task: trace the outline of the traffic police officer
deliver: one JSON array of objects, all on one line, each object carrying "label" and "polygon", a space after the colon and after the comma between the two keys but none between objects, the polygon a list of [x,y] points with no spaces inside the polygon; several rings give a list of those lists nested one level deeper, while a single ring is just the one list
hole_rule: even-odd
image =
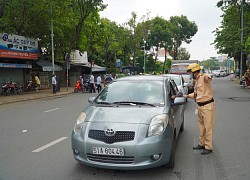
[{"label": "traffic police officer", "polygon": [[213,93],[211,85],[211,79],[212,79],[209,75],[200,73],[201,68],[200,68],[199,64],[194,63],[194,64],[189,65],[191,66],[187,68],[191,69],[192,74],[195,81],[195,85],[194,92],[190,94],[186,95],[183,96],[189,98],[190,98],[195,100],[198,105],[198,124],[200,132],[199,140],[199,144],[197,146],[193,147],[193,149],[198,150],[202,150],[201,153],[203,155],[211,153],[213,148],[213,140],[214,124],[215,106],[213,97]]}]

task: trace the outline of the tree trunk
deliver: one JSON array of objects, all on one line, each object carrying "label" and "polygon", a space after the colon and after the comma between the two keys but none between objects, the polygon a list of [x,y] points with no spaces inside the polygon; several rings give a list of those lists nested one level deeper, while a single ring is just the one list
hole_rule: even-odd
[{"label": "tree trunk", "polygon": [[76,29],[75,34],[72,41],[71,42],[68,52],[66,55],[65,62],[63,68],[63,69],[60,76],[59,77],[57,88],[57,92],[58,90],[59,92],[61,87],[62,81],[63,80],[65,79],[67,64],[70,64],[70,55],[72,50],[76,43],[77,39],[79,36],[81,32],[84,20],[85,20],[85,16],[83,16],[81,20],[78,24]]},{"label": "tree trunk", "polygon": [[165,58],[163,68],[162,74],[165,74],[165,69],[167,58],[167,52],[166,47],[164,47],[165,53]]}]

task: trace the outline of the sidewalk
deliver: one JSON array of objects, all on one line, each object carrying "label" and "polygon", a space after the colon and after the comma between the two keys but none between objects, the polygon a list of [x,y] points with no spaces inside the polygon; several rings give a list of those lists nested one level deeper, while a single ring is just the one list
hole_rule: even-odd
[{"label": "sidewalk", "polygon": [[24,92],[18,95],[10,95],[6,96],[4,95],[0,95],[0,105],[5,104],[7,104],[17,102],[29,101],[30,100],[46,98],[51,97],[55,97],[62,96],[68,94],[74,93],[74,87],[68,87],[68,91],[66,87],[61,87],[61,88],[60,92],[55,93],[57,94],[52,94],[52,89],[44,89],[40,90],[37,92]]}]

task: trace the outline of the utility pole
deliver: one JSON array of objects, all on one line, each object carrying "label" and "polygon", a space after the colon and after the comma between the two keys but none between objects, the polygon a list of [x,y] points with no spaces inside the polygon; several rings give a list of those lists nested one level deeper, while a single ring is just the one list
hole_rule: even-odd
[{"label": "utility pole", "polygon": [[52,74],[56,73],[54,71],[54,40],[53,36],[54,38],[53,29],[53,17],[52,4],[52,0],[50,0],[50,6],[51,20],[51,44],[52,58]]}]

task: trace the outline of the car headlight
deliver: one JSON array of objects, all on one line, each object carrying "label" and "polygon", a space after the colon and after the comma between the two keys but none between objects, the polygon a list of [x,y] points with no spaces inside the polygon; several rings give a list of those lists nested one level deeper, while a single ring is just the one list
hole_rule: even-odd
[{"label": "car headlight", "polygon": [[77,117],[77,121],[75,125],[74,130],[75,131],[79,133],[80,133],[83,126],[84,120],[85,122],[86,114],[87,113],[81,112],[78,118]]},{"label": "car headlight", "polygon": [[148,137],[161,134],[166,128],[167,127],[169,118],[167,114],[160,114],[162,115],[158,115],[154,117],[151,121],[150,125],[149,126],[147,137],[148,135]]}]

